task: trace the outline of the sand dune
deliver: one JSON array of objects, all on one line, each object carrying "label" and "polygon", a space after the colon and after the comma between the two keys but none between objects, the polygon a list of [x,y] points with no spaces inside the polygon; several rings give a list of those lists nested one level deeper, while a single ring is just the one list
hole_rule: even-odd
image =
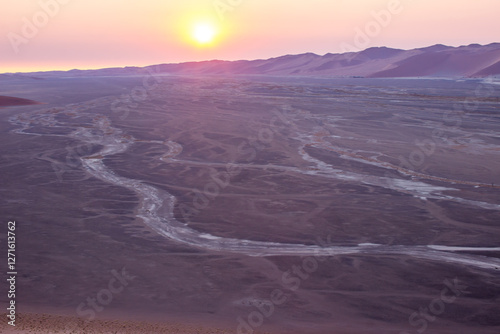
[{"label": "sand dune", "polygon": [[34,101],[26,99],[14,97],[4,96],[0,96],[0,107],[15,106],[26,105],[30,105],[39,104],[39,102]]}]

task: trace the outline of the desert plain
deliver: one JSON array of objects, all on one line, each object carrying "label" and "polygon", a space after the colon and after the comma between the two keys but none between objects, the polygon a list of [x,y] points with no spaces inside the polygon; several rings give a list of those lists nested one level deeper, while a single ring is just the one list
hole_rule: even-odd
[{"label": "desert plain", "polygon": [[[1,195],[0,210],[4,223],[16,221],[17,256],[16,327],[8,326],[5,314],[0,325],[0,332],[11,333],[395,333],[498,333],[500,329],[500,85],[490,80],[323,78],[285,78],[266,76],[184,76],[148,74],[116,77],[11,78],[0,81],[1,95],[28,99],[39,104],[9,106],[7,102],[0,109]],[[1,228],[2,254],[6,253],[7,228]],[[8,290],[5,278],[1,280],[2,293]]]}]

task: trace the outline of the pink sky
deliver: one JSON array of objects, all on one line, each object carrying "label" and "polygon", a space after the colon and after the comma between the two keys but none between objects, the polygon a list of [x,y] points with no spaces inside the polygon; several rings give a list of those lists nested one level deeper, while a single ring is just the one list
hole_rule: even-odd
[{"label": "pink sky", "polygon": [[[0,0],[3,4],[0,23],[0,72],[79,69],[128,66],[142,66],[163,63],[218,59],[226,60],[268,58],[282,55],[310,52],[319,54],[342,52],[347,46],[359,49],[375,46],[385,46],[408,49],[438,44],[457,46],[472,43],[487,44],[500,41],[499,0],[231,0],[64,0],[38,0],[14,1]],[[189,40],[190,24],[199,20],[209,20],[222,32],[213,46],[201,48]],[[373,13],[386,13],[377,20]]]}]

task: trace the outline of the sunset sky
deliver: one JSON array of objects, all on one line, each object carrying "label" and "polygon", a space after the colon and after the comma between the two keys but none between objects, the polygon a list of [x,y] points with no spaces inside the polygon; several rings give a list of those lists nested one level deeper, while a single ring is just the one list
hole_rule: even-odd
[{"label": "sunset sky", "polygon": [[237,0],[18,0],[0,0],[1,7],[0,34],[0,73],[24,71],[81,69],[146,65],[216,59],[230,60],[268,58],[288,54],[311,52],[318,54],[335,53],[354,48],[359,49],[375,46],[385,46],[408,49],[438,44],[456,46],[473,43],[486,44],[500,41],[499,0]]}]

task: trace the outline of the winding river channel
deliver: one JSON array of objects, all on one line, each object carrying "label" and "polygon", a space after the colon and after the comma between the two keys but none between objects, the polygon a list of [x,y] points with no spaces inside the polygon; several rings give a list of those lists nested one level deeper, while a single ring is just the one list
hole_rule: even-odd
[{"label": "winding river channel", "polygon": [[[500,252],[500,247],[481,248],[471,247],[453,247],[436,245],[407,246],[368,244],[362,244],[355,246],[325,246],[264,242],[220,237],[196,231],[175,218],[174,213],[176,198],[165,190],[156,188],[141,181],[120,176],[104,164],[105,158],[125,151],[135,143],[135,139],[112,126],[109,119],[102,115],[94,116],[92,127],[75,127],[56,119],[58,114],[74,115],[77,110],[86,108],[80,104],[54,110],[43,110],[17,115],[10,118],[10,122],[18,126],[14,132],[27,135],[50,136],[50,134],[38,133],[34,127],[42,125],[54,128],[61,127],[73,129],[69,137],[87,144],[101,145],[102,149],[98,153],[80,158],[83,166],[90,175],[104,182],[131,190],[139,197],[140,203],[137,209],[137,216],[141,218],[147,226],[166,238],[198,249],[246,254],[250,256],[276,256],[280,255],[299,256],[331,256],[343,254],[368,254],[405,255],[428,260],[491,269],[500,269],[500,259],[479,255],[470,255],[474,252]],[[448,195],[452,187],[439,187],[419,181],[365,175],[339,170],[307,154],[303,147],[315,144],[312,136],[298,133],[297,137],[303,145],[299,149],[302,157],[316,168],[306,170],[287,166],[277,166],[241,165],[242,168],[268,168],[343,180],[355,181],[385,188],[423,198],[442,199],[491,210],[500,210],[500,205],[496,204],[474,201]],[[182,145],[171,141],[162,143],[166,148],[166,153],[162,159],[165,163],[178,164],[204,164],[199,162],[179,160],[177,156],[182,150]],[[86,102],[92,105],[110,105],[107,98]],[[213,167],[213,163],[206,163]]]}]

